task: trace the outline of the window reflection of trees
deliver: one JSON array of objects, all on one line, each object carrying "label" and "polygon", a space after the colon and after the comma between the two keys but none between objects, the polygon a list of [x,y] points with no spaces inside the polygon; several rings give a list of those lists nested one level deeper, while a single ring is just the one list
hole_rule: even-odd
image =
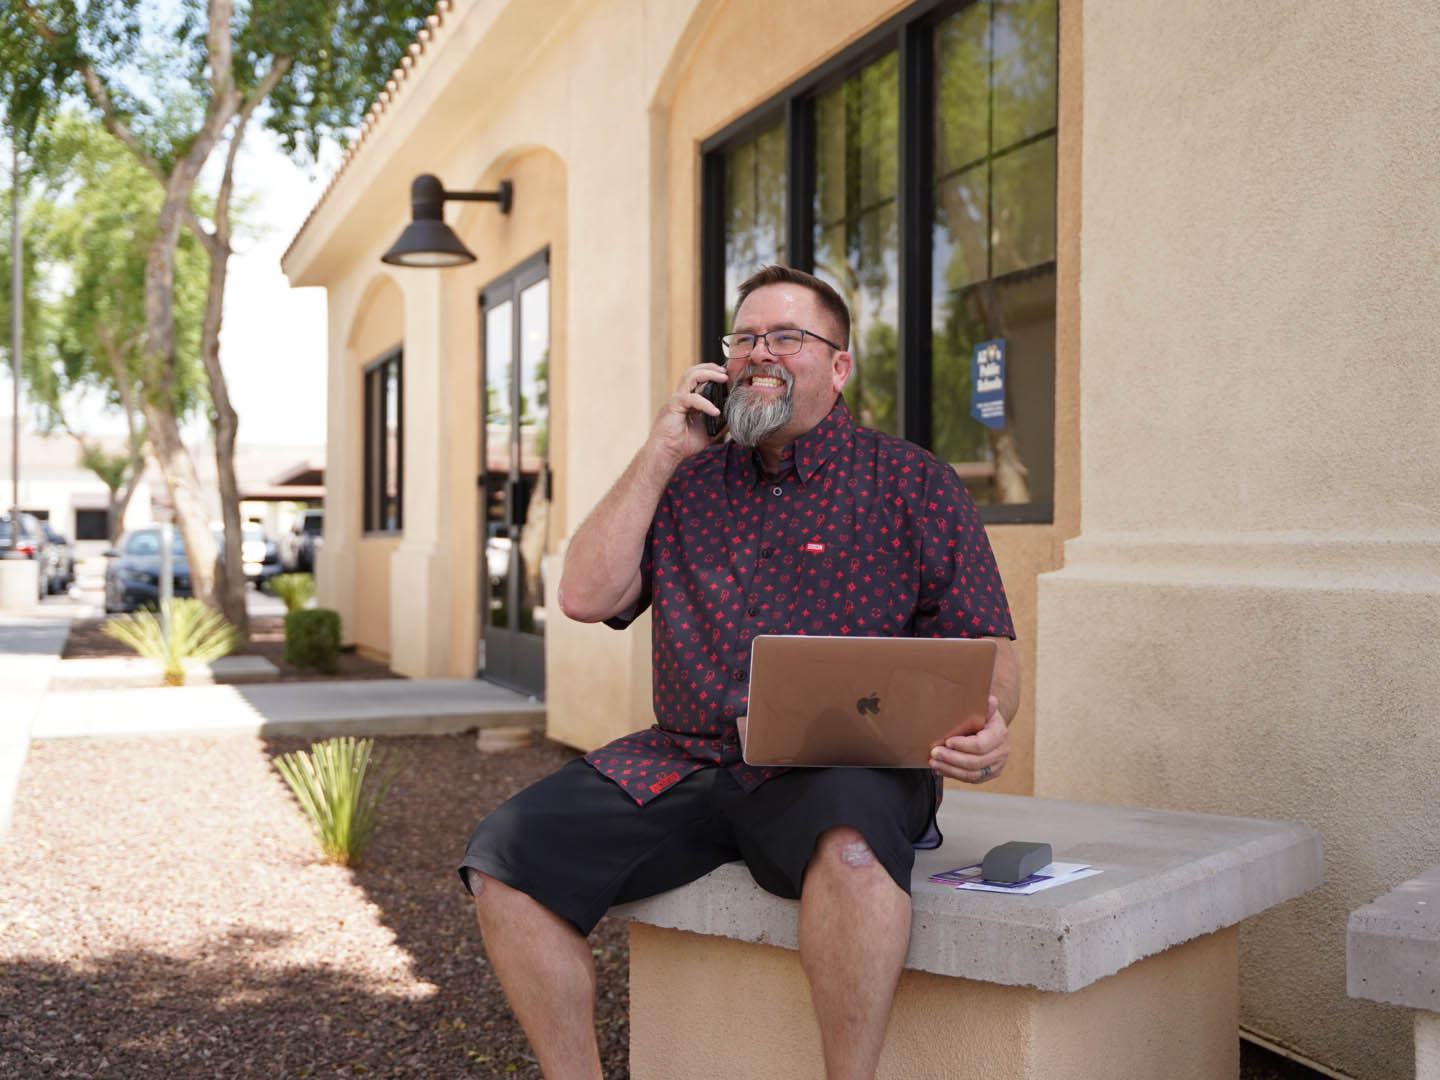
[{"label": "window reflection of trees", "polygon": [[893,52],[873,62],[835,88],[817,97],[815,104],[815,273],[839,290],[852,312],[851,350],[855,367],[846,391],[847,403],[863,425],[898,434],[898,271],[899,225],[897,212],[899,91],[898,60]]},{"label": "window reflection of trees", "polygon": [[[981,503],[1048,503],[1053,489],[1053,438],[1058,0],[976,0],[931,26],[933,77],[931,276],[931,449],[956,467]],[[724,246],[726,326],[733,322],[733,295],[741,280],[766,263],[784,261],[787,213],[807,215],[814,248],[813,270],[839,290],[852,311],[851,349],[856,367],[845,396],[861,424],[899,433],[899,286],[900,60],[892,50],[809,98],[814,180],[809,207],[786,207],[786,125],[774,122],[724,152]],[[970,417],[970,355],[975,344],[1000,337],[1007,342],[1005,425],[993,430]]]},{"label": "window reflection of trees", "polygon": [[[995,0],[973,4],[937,25],[934,38],[936,81],[934,276],[932,288],[933,449],[958,467],[979,502],[1020,503],[1050,496],[1053,449],[1053,371],[1057,14],[1055,0]],[[977,343],[1000,338],[1007,340],[1006,425],[993,430],[970,417],[969,353]],[[1032,392],[1043,376],[1045,395]]]},{"label": "window reflection of trees", "polygon": [[784,123],[778,123],[725,153],[725,278],[726,328],[733,324],[734,297],[741,283],[761,266],[785,262],[786,200],[786,145]]}]

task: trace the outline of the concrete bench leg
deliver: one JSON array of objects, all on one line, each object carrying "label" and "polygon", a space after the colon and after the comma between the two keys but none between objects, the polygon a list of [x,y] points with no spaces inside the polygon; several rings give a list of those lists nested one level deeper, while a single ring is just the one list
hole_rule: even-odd
[{"label": "concrete bench leg", "polygon": [[[987,1080],[1089,1080],[1102,1075],[1109,1080],[1234,1080],[1238,1072],[1238,932],[1232,927],[1182,944],[1072,993],[1055,993],[906,970],[902,975],[878,1076],[884,1080],[975,1077]],[[820,1044],[807,984],[796,951],[632,922],[630,929],[631,1072],[634,1080],[692,1080],[743,1076],[823,1079]]]}]

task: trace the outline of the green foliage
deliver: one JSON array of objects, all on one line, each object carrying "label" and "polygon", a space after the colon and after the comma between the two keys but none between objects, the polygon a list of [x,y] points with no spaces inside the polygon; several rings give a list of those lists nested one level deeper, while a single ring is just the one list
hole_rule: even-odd
[{"label": "green foliage", "polygon": [[131,461],[130,454],[110,454],[98,445],[87,445],[82,448],[79,458],[79,463],[100,478],[113,495],[117,491],[124,485],[128,477]]},{"label": "green foliage", "polygon": [[339,613],[331,609],[316,608],[290,611],[284,617],[285,636],[284,660],[299,667],[311,667],[330,672],[335,670],[341,642],[341,627]]},{"label": "green foliage", "polygon": [[315,581],[312,573],[288,573],[274,576],[269,580],[268,588],[285,603],[287,614],[303,610],[315,595]]},{"label": "green foliage", "polygon": [[175,342],[173,374],[148,371],[143,357],[146,333],[145,276],[147,254],[154,236],[164,192],[146,169],[96,122],[71,109],[58,119],[51,139],[66,167],[52,171],[53,196],[37,203],[37,215],[49,237],[48,254],[51,265],[63,268],[68,287],[54,304],[57,331],[55,349],[64,389],[91,388],[102,392],[110,406],[122,409],[130,393],[136,410],[141,396],[163,397],[167,410],[182,420],[206,405],[205,378],[200,356],[202,327],[208,286],[208,257],[195,236],[182,232],[175,251],[173,295]]},{"label": "green foliage", "polygon": [[347,866],[356,866],[373,833],[381,803],[399,771],[398,763],[382,763],[381,755],[373,754],[374,740],[339,737],[313,744],[310,751],[297,751],[275,758],[276,767],[294,793],[328,860]]},{"label": "green foliage", "polygon": [[141,656],[162,665],[166,685],[178,686],[184,683],[183,661],[187,659],[208,663],[227,655],[237,647],[239,639],[235,629],[222,615],[193,598],[172,598],[163,605],[171,629],[167,638],[160,614],[152,610],[112,617],[102,627],[103,633],[135,650]]}]

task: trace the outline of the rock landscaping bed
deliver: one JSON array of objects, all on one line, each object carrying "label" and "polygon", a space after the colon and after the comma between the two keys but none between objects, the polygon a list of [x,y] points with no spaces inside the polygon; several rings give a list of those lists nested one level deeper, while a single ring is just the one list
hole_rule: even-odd
[{"label": "rock landscaping bed", "polygon": [[[245,1077],[538,1077],[540,1073],[485,959],[470,903],[455,870],[473,823],[511,793],[575,756],[555,743],[490,755],[477,752],[473,735],[380,739],[380,747],[407,760],[385,802],[380,829],[362,867],[350,870],[326,864],[270,759],[308,744],[299,739],[226,738],[63,740],[32,745],[18,793],[12,826],[0,846],[0,1077],[164,1077],[169,1080]],[[592,938],[601,983],[597,1023],[608,1077],[628,1077],[628,958],[624,925],[605,920]]]}]

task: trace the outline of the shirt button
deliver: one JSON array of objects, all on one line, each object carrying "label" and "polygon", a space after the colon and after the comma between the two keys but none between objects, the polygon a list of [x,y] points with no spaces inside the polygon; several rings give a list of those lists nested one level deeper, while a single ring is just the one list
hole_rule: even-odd
[{"label": "shirt button", "polygon": [[773,547],[766,546],[761,549],[760,553],[761,559],[768,559],[773,555],[774,551]]},{"label": "shirt button", "polygon": [[783,490],[778,484],[771,489],[773,495],[777,496],[781,496],[783,494]]},{"label": "shirt button", "polygon": [[740,670],[736,670],[733,674],[733,679],[737,682],[742,682],[746,681],[746,675],[744,671]]},{"label": "shirt button", "polygon": [[753,606],[748,609],[747,614],[748,616],[753,617],[757,616],[759,613],[759,609],[757,606]]}]

